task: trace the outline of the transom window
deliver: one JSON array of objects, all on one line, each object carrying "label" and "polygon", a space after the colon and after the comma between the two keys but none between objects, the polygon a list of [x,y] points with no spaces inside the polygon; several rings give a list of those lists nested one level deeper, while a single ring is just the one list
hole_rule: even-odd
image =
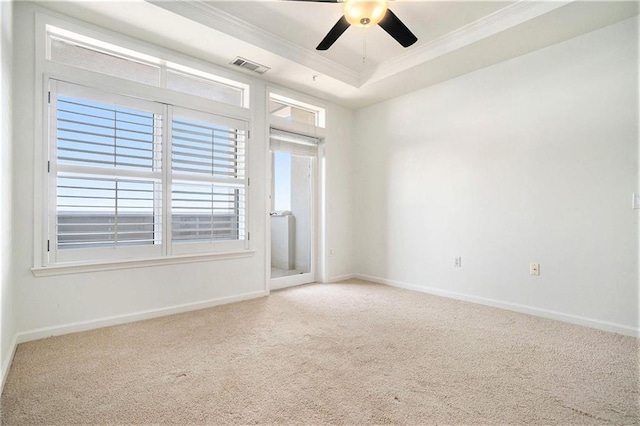
[{"label": "transom window", "polygon": [[269,93],[269,112],[271,116],[288,121],[294,122],[314,127],[325,128],[325,109],[320,107],[296,100],[274,93]]},{"label": "transom window", "polygon": [[149,55],[59,28],[51,25],[47,25],[47,59],[59,63],[121,78],[153,86],[166,88],[179,92],[245,108],[249,108],[249,88],[246,84],[188,66]]}]

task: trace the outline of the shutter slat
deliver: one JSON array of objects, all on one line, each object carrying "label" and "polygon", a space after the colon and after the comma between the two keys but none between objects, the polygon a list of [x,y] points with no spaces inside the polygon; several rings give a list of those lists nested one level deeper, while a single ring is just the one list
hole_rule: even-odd
[{"label": "shutter slat", "polygon": [[236,157],[234,156],[242,155],[245,153],[241,149],[234,147],[229,147],[233,150],[228,151],[213,149],[206,147],[195,146],[175,143],[180,140],[174,139],[173,147],[175,152],[179,150],[177,148],[187,149],[185,150],[193,151],[212,152],[218,154],[226,155]]},{"label": "shutter slat", "polygon": [[[122,145],[118,145],[119,148],[134,149],[148,152],[161,151],[158,149],[154,149],[154,141],[146,141],[129,138],[125,138],[119,137],[118,140],[121,141],[125,140],[142,144],[142,143],[146,144],[151,145],[151,148],[134,147]],[[102,146],[109,147],[113,148],[114,144],[112,143],[103,143],[94,141],[90,141],[82,139],[69,138],[63,137],[58,137],[58,141],[88,145]],[[73,132],[77,135],[83,134],[80,132]],[[83,133],[87,135],[91,135],[93,134],[87,133]],[[108,137],[112,140],[113,138],[110,136]]]},{"label": "shutter slat", "polygon": [[[59,146],[58,151],[70,152],[83,153],[97,155],[102,155],[113,156],[113,153],[108,153],[104,152],[87,150],[80,149],[60,148]],[[117,153],[117,157],[121,157],[135,159],[140,159],[146,161],[153,161],[148,157],[139,156],[133,155]],[[66,157],[69,158],[74,158],[72,157]]]}]

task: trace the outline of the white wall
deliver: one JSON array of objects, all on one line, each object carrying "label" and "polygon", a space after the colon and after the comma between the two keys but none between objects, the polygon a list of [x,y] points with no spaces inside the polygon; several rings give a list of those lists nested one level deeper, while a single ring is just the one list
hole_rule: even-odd
[{"label": "white wall", "polygon": [[[259,131],[265,128],[266,83],[256,80],[251,88],[251,105],[259,106],[252,122],[253,128],[250,153],[251,177],[250,211],[251,243],[255,253],[252,257],[232,260],[225,260],[36,278],[29,269],[33,266],[34,180],[34,146],[36,127],[34,123],[34,17],[35,6],[20,2],[15,4],[15,50],[22,53],[16,56],[16,69],[23,70],[15,76],[15,91],[21,95],[15,99],[15,126],[13,186],[14,193],[21,195],[15,198],[13,228],[20,237],[12,244],[15,289],[17,297],[17,326],[20,341],[58,333],[104,325],[181,309],[200,307],[210,303],[226,302],[246,297],[254,297],[264,294],[266,282],[265,220],[261,212],[266,212],[267,176],[266,163],[267,147],[266,136]],[[351,125],[350,114],[336,108],[345,118],[334,120],[332,134],[327,140],[327,145],[341,144],[340,138],[347,133],[341,127]],[[343,223],[345,219],[335,215],[326,225],[329,232],[347,227]],[[327,164],[334,164],[334,156],[340,155],[341,149],[327,149]],[[109,28],[118,26],[114,23],[101,20],[100,25]],[[339,238],[330,237],[338,248],[344,242]],[[331,166],[341,180],[341,171]],[[330,270],[344,268],[341,263],[337,268],[327,265]],[[344,200],[338,199],[334,204],[342,205]],[[328,106],[328,114],[332,113],[334,106]],[[349,250],[340,248],[347,256]]]},{"label": "white wall", "polygon": [[11,274],[11,254],[12,236],[11,231],[12,209],[12,128],[12,88],[13,20],[13,2],[0,1],[0,57],[1,61],[0,74],[0,390],[2,387],[13,352],[13,341],[16,329],[15,325],[14,296]]},{"label": "white wall", "polygon": [[355,136],[354,127],[355,115],[353,111],[342,107],[332,106],[327,112],[327,133],[325,147],[325,180],[326,190],[324,196],[325,211],[327,224],[325,253],[327,261],[326,281],[335,281],[350,277],[354,273],[353,258],[353,248],[354,228],[353,213],[355,208],[354,203],[354,178],[352,150]]},{"label": "white wall", "polygon": [[[355,272],[382,282],[538,314],[631,334],[638,332],[638,210],[631,210],[631,195],[638,190],[638,20],[634,18],[532,53],[356,112],[355,175]],[[541,276],[529,276],[529,262],[541,263]],[[455,256],[462,256],[462,268],[453,268]]]}]

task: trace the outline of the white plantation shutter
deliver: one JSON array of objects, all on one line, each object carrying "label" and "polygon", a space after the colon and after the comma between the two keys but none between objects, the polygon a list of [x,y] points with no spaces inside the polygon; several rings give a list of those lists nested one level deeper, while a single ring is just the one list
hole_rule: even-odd
[{"label": "white plantation shutter", "polygon": [[226,248],[246,248],[246,154],[247,122],[181,108],[174,108],[171,127],[172,141],[172,176],[173,180],[171,193],[172,239],[174,252],[208,251],[212,250],[211,243],[217,243],[215,247]]},{"label": "white plantation shutter", "polygon": [[55,211],[50,216],[50,226],[54,231],[54,252],[56,261],[61,262],[101,257],[98,249],[109,251],[111,257],[131,257],[133,246],[154,255],[161,255],[162,231],[161,198],[162,130],[161,105],[128,97],[109,94],[80,86],[54,81],[51,86],[52,131],[54,135],[51,154],[54,158],[55,186]]},{"label": "white plantation shutter", "polygon": [[51,80],[50,115],[49,230],[49,256],[51,263],[58,263],[119,258],[144,258],[179,254],[234,251],[248,249],[247,213],[246,200],[248,183],[246,167],[248,122],[217,115],[104,92],[77,85]]}]

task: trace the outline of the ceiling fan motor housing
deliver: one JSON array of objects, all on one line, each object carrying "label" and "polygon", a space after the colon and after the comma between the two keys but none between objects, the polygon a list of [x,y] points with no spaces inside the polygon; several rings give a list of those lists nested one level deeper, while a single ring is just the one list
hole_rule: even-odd
[{"label": "ceiling fan motor housing", "polygon": [[344,15],[348,22],[352,25],[360,27],[364,27],[377,25],[385,16],[387,9],[387,0],[346,0],[344,6]]},{"label": "ceiling fan motor housing", "polygon": [[[336,41],[350,26],[365,27],[370,27],[378,25],[405,48],[414,44],[418,39],[397,16],[392,11],[388,9],[387,0],[344,0],[344,14],[335,24],[316,48],[316,50],[323,51],[329,49]],[[337,3],[341,0],[291,0],[294,1],[305,1]]]}]

